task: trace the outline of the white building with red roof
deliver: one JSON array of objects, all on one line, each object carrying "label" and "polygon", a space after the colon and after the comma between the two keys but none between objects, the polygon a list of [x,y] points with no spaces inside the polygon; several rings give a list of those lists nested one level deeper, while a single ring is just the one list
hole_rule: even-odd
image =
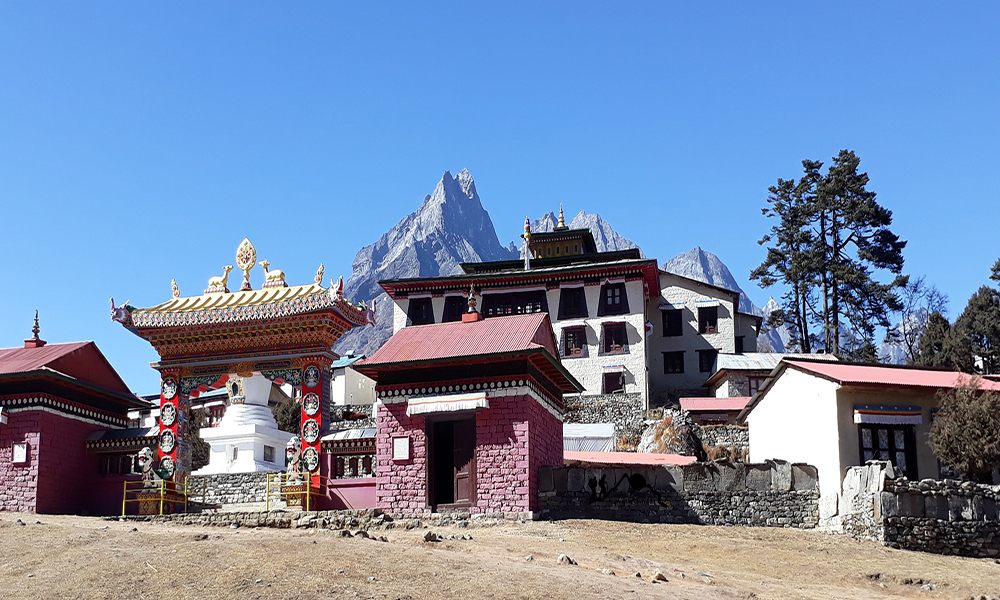
[{"label": "white building with red roof", "polygon": [[[910,480],[941,477],[940,466],[928,443],[932,414],[938,405],[937,392],[967,384],[969,376],[958,372],[905,366],[857,364],[800,358],[786,358],[777,365],[761,389],[738,416],[749,425],[750,445],[749,461],[755,463],[775,458],[818,467],[820,491],[827,511],[837,505],[829,503],[841,493],[841,483],[850,467],[863,465],[868,460],[888,460]],[[1000,382],[983,378],[981,387],[1000,391]]]}]

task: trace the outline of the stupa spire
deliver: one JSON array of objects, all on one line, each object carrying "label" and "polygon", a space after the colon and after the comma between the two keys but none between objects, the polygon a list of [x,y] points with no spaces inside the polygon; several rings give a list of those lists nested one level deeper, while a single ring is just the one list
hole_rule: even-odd
[{"label": "stupa spire", "polygon": [[559,213],[557,226],[556,226],[555,230],[564,230],[568,229],[565,223],[563,208],[562,202],[560,204]]},{"label": "stupa spire", "polygon": [[31,330],[33,335],[32,338],[26,339],[24,342],[24,348],[38,348],[44,346],[47,342],[41,339],[40,337],[39,314],[36,308],[33,326]]}]

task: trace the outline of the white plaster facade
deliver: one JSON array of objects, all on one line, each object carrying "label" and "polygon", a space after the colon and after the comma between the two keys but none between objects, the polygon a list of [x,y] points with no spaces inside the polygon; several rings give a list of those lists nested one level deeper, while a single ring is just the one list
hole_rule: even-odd
[{"label": "white plaster facade", "polygon": [[[625,393],[640,393],[645,398],[647,394],[647,373],[646,366],[647,354],[645,329],[646,317],[646,305],[643,280],[634,279],[624,282],[629,312],[625,314],[597,316],[602,284],[598,282],[584,286],[588,318],[557,319],[562,287],[553,287],[546,289],[546,300],[553,329],[563,365],[585,388],[582,396],[603,394],[603,374],[620,366],[624,375]],[[603,324],[621,322],[625,324],[627,339],[627,349],[619,353],[606,354],[602,351],[601,340]],[[584,326],[586,330],[587,347],[583,356],[569,357],[565,355],[565,328]],[[395,333],[408,325],[408,308],[410,299],[427,298],[428,294],[417,294],[407,297],[394,299],[393,325]],[[443,321],[445,297],[432,297],[432,306],[435,324]],[[492,288],[489,293],[502,293],[503,288]],[[478,296],[478,304],[482,307],[482,296]]]},{"label": "white plaster facade", "polygon": [[[759,318],[737,312],[739,298],[738,293],[660,270],[659,276],[660,286],[659,296],[650,301],[652,331],[649,337],[649,375],[651,396],[662,402],[668,397],[697,396],[705,395],[706,391],[701,385],[715,372],[715,367],[704,371],[700,368],[699,351],[714,350],[720,353],[732,354],[737,352],[737,338],[742,336],[742,352],[755,352]],[[661,311],[671,309],[683,311],[681,335],[666,336]],[[708,308],[717,307],[717,329],[715,333],[699,333],[699,308]],[[667,352],[683,352],[683,373],[667,373],[665,361]]]},{"label": "white plaster facade", "polygon": [[769,459],[779,459],[797,463],[807,463],[817,467],[821,497],[829,502],[841,494],[841,485],[849,467],[862,465],[864,461],[860,455],[858,426],[854,421],[854,405],[917,406],[921,408],[922,423],[914,425],[916,459],[919,478],[935,478],[939,476],[938,464],[928,444],[932,408],[937,405],[936,389],[894,387],[886,385],[842,385],[834,381],[793,368],[784,368],[769,384],[750,411],[743,416],[749,427],[750,447],[749,462],[759,463]]},{"label": "white plaster facade", "polygon": [[338,406],[349,405],[374,404],[376,398],[375,389],[376,381],[358,372],[350,366],[337,367],[336,362],[331,370],[331,403]]}]

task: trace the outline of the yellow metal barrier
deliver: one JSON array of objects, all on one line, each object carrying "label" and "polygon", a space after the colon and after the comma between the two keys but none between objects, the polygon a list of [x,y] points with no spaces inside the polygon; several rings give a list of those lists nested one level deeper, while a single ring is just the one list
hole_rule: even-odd
[{"label": "yellow metal barrier", "polygon": [[[186,476],[183,485],[179,485],[172,481],[162,480],[152,486],[146,485],[149,483],[141,480],[135,481],[124,480],[123,488],[122,516],[126,514],[128,503],[135,503],[139,505],[137,513],[141,515],[158,514],[164,514],[165,506],[172,508],[175,513],[178,505],[183,503],[183,512],[187,513],[189,499],[192,494],[189,484],[190,479]],[[203,479],[201,489],[201,504],[205,503],[207,495],[207,480]],[[129,498],[130,492],[133,497]]]},{"label": "yellow metal barrier", "polygon": [[299,506],[306,511],[311,510],[313,497],[325,496],[330,478],[316,474],[282,473],[273,473],[266,476],[266,495],[265,508],[269,511],[272,498],[284,500],[287,507]]}]

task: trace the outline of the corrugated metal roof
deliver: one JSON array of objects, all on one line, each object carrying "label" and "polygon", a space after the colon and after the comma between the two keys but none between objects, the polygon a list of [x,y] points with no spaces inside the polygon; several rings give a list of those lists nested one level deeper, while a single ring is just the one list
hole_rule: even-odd
[{"label": "corrugated metal roof", "polygon": [[834,355],[816,354],[757,353],[745,353],[741,354],[718,354],[717,370],[765,370],[769,371],[776,367],[781,360],[798,357],[806,357],[810,359],[835,361],[839,360]]},{"label": "corrugated metal roof", "polygon": [[376,428],[362,428],[360,429],[348,429],[335,432],[322,437],[320,441],[352,440],[355,439],[372,439],[376,437]]},{"label": "corrugated metal roof", "polygon": [[564,451],[564,463],[584,465],[590,464],[631,466],[636,465],[654,466],[659,465],[686,465],[697,461],[697,457],[672,454],[664,454],[621,452],[584,452]]},{"label": "corrugated metal roof", "polygon": [[[843,385],[882,385],[912,387],[951,388],[963,385],[970,380],[970,376],[959,372],[914,368],[845,363],[827,363],[785,359],[790,366],[834,380]],[[981,389],[1000,391],[1000,382],[984,378],[981,382]]]},{"label": "corrugated metal roof", "polygon": [[331,369],[343,368],[351,365],[360,360],[364,359],[366,355],[363,354],[355,356],[344,356],[333,362],[331,366]]},{"label": "corrugated metal roof", "polygon": [[17,373],[33,371],[46,367],[57,360],[93,342],[74,342],[70,343],[48,344],[38,348],[8,348],[0,349],[0,373]]},{"label": "corrugated metal roof", "polygon": [[615,441],[615,428],[614,423],[582,424],[568,424],[563,424],[563,443],[564,451],[579,452],[613,452],[616,446]]},{"label": "corrugated metal roof", "polygon": [[96,431],[88,436],[87,441],[104,441],[124,439],[154,438],[159,435],[159,426],[148,427],[128,429]]},{"label": "corrugated metal roof", "polygon": [[682,409],[690,411],[741,411],[750,401],[752,397],[728,397],[724,398],[706,397],[691,397],[689,398],[680,398],[679,401]]},{"label": "corrugated metal roof", "polygon": [[547,313],[532,314],[486,318],[476,322],[454,322],[407,327],[394,334],[373,356],[362,363],[365,367],[388,363],[464,357],[485,354],[522,351],[534,348],[545,348],[554,356],[558,356],[551,330],[547,323]]}]

